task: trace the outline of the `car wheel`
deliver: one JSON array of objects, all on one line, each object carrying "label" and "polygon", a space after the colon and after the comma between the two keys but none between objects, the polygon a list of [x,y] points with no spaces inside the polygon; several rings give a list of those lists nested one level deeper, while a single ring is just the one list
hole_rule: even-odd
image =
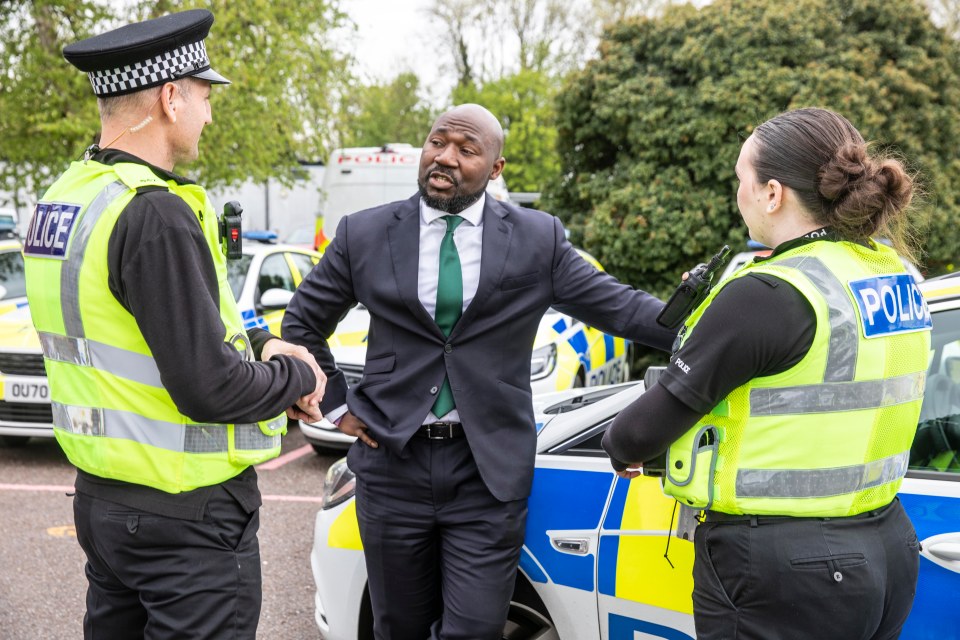
[{"label": "car wheel", "polygon": [[345,456],[347,449],[339,448],[330,447],[310,442],[311,446],[316,454],[323,456],[335,456],[339,458]]},{"label": "car wheel", "polygon": [[28,436],[20,436],[0,435],[0,447],[9,448],[15,448],[25,446],[31,437]]},{"label": "car wheel", "polygon": [[559,640],[559,636],[555,627],[550,619],[534,609],[517,602],[511,602],[507,620],[501,640]]}]

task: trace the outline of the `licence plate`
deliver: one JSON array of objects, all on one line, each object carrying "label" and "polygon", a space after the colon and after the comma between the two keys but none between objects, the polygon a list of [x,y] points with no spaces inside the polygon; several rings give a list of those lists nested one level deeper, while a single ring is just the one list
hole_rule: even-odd
[{"label": "licence plate", "polygon": [[15,378],[7,377],[4,381],[4,399],[8,402],[31,403],[50,403],[48,383],[43,379],[40,380],[28,378]]}]

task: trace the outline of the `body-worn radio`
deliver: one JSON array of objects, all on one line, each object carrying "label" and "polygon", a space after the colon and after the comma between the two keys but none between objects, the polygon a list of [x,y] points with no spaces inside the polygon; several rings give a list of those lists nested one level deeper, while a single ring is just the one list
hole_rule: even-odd
[{"label": "body-worn radio", "polygon": [[241,224],[242,206],[236,201],[230,201],[225,204],[223,213],[219,220],[219,236],[224,256],[229,260],[234,260],[242,257],[242,235]]}]

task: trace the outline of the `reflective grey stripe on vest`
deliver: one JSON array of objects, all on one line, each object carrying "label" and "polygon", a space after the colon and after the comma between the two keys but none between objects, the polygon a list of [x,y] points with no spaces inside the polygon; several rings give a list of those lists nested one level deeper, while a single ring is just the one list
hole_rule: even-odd
[{"label": "reflective grey stripe on vest", "polygon": [[44,356],[48,359],[78,365],[92,367],[123,378],[154,387],[163,387],[159,371],[152,357],[95,341],[81,338],[73,338],[45,332],[38,332]]},{"label": "reflective grey stripe on vest", "polygon": [[852,301],[847,293],[845,286],[819,258],[802,256],[774,262],[770,266],[787,266],[798,270],[810,281],[825,299],[828,305],[830,330],[827,359],[823,382],[841,382],[854,380],[859,345],[858,318]]},{"label": "reflective grey stripe on vest", "polygon": [[820,498],[852,493],[875,487],[898,480],[906,475],[910,452],[902,453],[862,465],[808,470],[782,470],[742,469],[738,471],[736,482],[736,497],[747,498]]},{"label": "reflective grey stripe on vest", "polygon": [[113,201],[131,189],[119,180],[104,187],[87,208],[77,222],[77,226],[70,244],[68,256],[61,269],[60,293],[62,314],[66,334],[81,337],[85,335],[80,313],[79,290],[80,272],[85,251],[94,227],[100,217]]},{"label": "reflective grey stripe on vest", "polygon": [[[209,425],[172,423],[154,420],[129,412],[105,409],[72,406],[53,402],[53,421],[57,428],[76,434],[91,436],[103,436],[130,440],[155,447],[176,452],[197,453],[219,453],[228,451],[227,426],[220,424]],[[280,447],[280,434],[269,436],[263,433],[257,424],[236,424],[234,430],[234,448],[238,450],[262,450]],[[283,415],[270,422],[269,429],[280,430],[287,418]]]},{"label": "reflective grey stripe on vest", "polygon": [[839,412],[881,408],[922,399],[925,385],[925,372],[919,372],[886,379],[852,382],[837,382],[774,388],[759,388],[750,390],[750,414],[760,416]]}]

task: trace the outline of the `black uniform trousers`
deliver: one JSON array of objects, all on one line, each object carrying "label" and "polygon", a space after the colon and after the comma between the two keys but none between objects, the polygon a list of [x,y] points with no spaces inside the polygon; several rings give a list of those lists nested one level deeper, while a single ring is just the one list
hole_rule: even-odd
[{"label": "black uniform trousers", "polygon": [[913,604],[919,569],[919,545],[914,527],[897,499],[887,507],[870,514],[847,518],[758,518],[754,521],[704,522],[696,528],[693,601],[697,640],[741,639],[784,640],[877,640],[897,638]]},{"label": "black uniform trousers", "polygon": [[483,482],[465,437],[434,441],[416,436],[408,443],[402,458],[381,447],[373,449],[358,441],[349,451],[348,464],[357,475],[356,507],[365,558],[377,640],[500,640],[513,591],[524,536],[527,507],[527,499],[505,502],[497,501]]},{"label": "black uniform trousers", "polygon": [[261,604],[261,571],[258,539],[259,511],[248,513],[226,490],[217,486],[210,495],[202,521],[171,518],[126,507],[77,492],[73,502],[77,538],[87,557],[85,571],[88,581],[87,612],[84,618],[84,637],[88,640],[160,640],[255,639]]}]

